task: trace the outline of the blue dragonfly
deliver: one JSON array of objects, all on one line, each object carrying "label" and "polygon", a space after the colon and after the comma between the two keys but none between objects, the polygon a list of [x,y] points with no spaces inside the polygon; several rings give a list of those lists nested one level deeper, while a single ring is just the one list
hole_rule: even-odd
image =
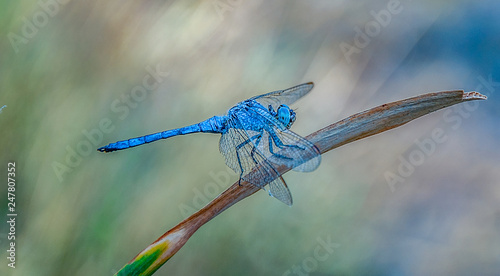
[{"label": "blue dragonfly", "polygon": [[276,91],[250,98],[235,105],[223,116],[215,116],[199,123],[188,126],[112,143],[97,150],[103,152],[111,152],[141,145],[147,143],[180,135],[201,132],[222,134],[218,148],[225,158],[225,163],[240,176],[240,179],[265,190],[265,186],[269,183],[269,194],[288,205],[292,206],[292,196],[285,182],[277,168],[283,166],[301,172],[309,172],[314,170],[319,166],[321,159],[320,151],[314,144],[290,130],[296,118],[296,113],[288,106],[311,91],[314,84],[309,82],[288,89]]}]

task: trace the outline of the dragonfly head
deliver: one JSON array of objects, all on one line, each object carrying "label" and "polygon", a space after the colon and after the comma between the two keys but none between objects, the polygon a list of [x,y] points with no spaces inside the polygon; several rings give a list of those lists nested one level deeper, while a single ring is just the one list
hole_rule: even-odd
[{"label": "dragonfly head", "polygon": [[296,117],[296,115],[294,111],[286,105],[285,106],[284,104],[279,106],[276,113],[275,112],[275,117],[288,129],[290,128],[295,121]]}]

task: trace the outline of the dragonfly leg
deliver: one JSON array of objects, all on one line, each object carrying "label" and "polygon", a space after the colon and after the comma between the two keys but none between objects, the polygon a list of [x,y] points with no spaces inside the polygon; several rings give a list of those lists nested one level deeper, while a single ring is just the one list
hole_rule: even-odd
[{"label": "dragonfly leg", "polygon": [[254,145],[254,146],[251,151],[250,155],[255,164],[258,164],[258,162],[255,158],[255,152],[258,146],[259,145],[262,138],[262,133],[263,135],[262,131],[255,140]]},{"label": "dragonfly leg", "polygon": [[[276,140],[274,138],[273,139],[271,134],[268,138],[269,146],[269,152],[273,155],[279,158],[288,159],[290,160],[294,159],[283,155],[278,154],[273,151],[273,141],[279,148],[283,148],[276,144]],[[281,144],[283,145],[282,142]]]},{"label": "dragonfly leg", "polygon": [[272,140],[273,140],[275,145],[280,148],[288,147],[295,148],[303,150],[305,150],[305,148],[298,145],[288,145],[283,143],[275,133],[270,133],[271,138],[272,136]]},{"label": "dragonfly leg", "polygon": [[[240,174],[239,185],[241,185],[241,181],[244,172],[240,156],[240,150],[246,145],[253,141],[252,151],[250,151],[250,155],[255,165],[258,166],[259,162],[256,158],[256,154],[259,154],[258,149],[257,149],[261,142],[265,130],[261,130],[258,134],[251,137],[236,147],[236,153],[237,159],[240,169]],[[256,179],[256,183],[252,181],[250,184],[262,189],[267,190],[263,187],[271,181],[280,176],[280,174],[277,170],[269,161],[264,159],[262,161],[264,165],[259,169],[261,176],[260,178]],[[277,156],[272,150],[272,145],[271,146],[271,153]],[[287,157],[279,155],[280,157],[287,158]],[[272,144],[272,141],[270,138],[270,143]]]},{"label": "dragonfly leg", "polygon": [[241,186],[241,181],[243,174],[243,170],[240,159],[239,154],[239,149],[237,146],[236,150],[236,154],[238,163],[240,170],[240,172],[238,184],[239,185]]},{"label": "dragonfly leg", "polygon": [[252,148],[251,155],[252,158],[255,163],[257,163],[254,157],[254,152],[257,145],[259,144],[262,137],[262,132],[252,137],[251,137],[236,147],[236,152],[238,164],[240,168],[240,178],[238,184],[241,185],[240,183],[243,175],[243,168],[241,162],[241,160],[239,154],[239,150],[249,143],[253,140],[255,139],[256,141],[256,145]]}]

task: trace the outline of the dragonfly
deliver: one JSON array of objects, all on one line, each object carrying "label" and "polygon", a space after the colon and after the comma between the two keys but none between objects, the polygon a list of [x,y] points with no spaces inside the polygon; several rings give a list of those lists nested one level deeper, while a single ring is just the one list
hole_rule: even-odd
[{"label": "dragonfly", "polygon": [[311,81],[286,89],[272,92],[253,97],[237,104],[228,110],[224,116],[214,116],[204,121],[192,125],[120,141],[98,148],[99,152],[111,152],[130,148],[175,136],[201,132],[206,133],[220,133],[219,149],[225,159],[226,165],[239,174],[240,179],[257,187],[266,190],[267,183],[269,195],[290,206],[294,203],[289,189],[278,168],[282,166],[300,172],[309,172],[315,170],[321,162],[321,155],[319,149],[311,142],[290,130],[296,119],[296,113],[289,106],[310,92],[314,85]]}]

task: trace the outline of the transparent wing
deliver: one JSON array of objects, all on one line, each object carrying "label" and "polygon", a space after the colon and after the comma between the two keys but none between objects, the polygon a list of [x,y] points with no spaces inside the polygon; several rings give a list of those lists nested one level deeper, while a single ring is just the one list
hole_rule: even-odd
[{"label": "transparent wing", "polygon": [[298,171],[306,172],[314,170],[319,166],[322,157],[317,147],[309,141],[289,130],[265,109],[261,108],[243,108],[228,114],[227,130],[221,137],[219,147],[221,152],[225,158],[226,164],[238,174],[244,180],[262,189],[269,183],[270,194],[281,201],[288,205],[292,204],[291,194],[277,169],[282,166]]},{"label": "transparent wing", "polygon": [[[273,164],[265,157],[255,145],[256,142],[248,142],[247,132],[241,129],[236,128],[232,128],[226,133],[222,135],[220,142],[220,151],[225,157],[227,165],[240,175],[242,179],[256,186],[265,190],[264,186],[269,183],[269,194],[273,197],[290,206],[293,204],[292,196],[284,180],[275,168]],[[254,134],[251,138],[260,133],[250,131],[249,133]],[[253,174],[249,173],[255,170]]]},{"label": "transparent wing", "polygon": [[270,105],[276,110],[281,104],[290,105],[311,91],[314,85],[311,81],[307,83],[301,84],[284,90],[280,90],[261,95],[251,98],[251,100],[255,100],[267,108]]},{"label": "transparent wing", "polygon": [[255,118],[258,118],[262,125],[266,126],[265,130],[259,145],[259,149],[271,163],[277,166],[284,165],[293,170],[303,172],[309,172],[315,170],[319,165],[321,161],[321,155],[319,150],[314,144],[283,126],[278,120],[266,111],[262,109],[252,109],[247,111]]},{"label": "transparent wing", "polygon": [[[228,131],[222,135],[220,142],[220,151],[225,157],[227,165],[244,178],[246,174],[250,173],[258,163],[265,162],[260,170],[265,170],[259,175],[269,182],[279,175],[275,168],[283,165],[296,171],[307,172],[315,170],[319,165],[321,160],[321,156],[317,147],[309,141],[285,128],[280,128],[280,123],[271,116],[262,112],[262,117],[259,110],[248,110],[247,112],[253,117],[255,124],[267,126],[260,131],[254,130],[243,130],[240,123],[237,115],[232,116],[228,121]],[[259,181],[250,179],[244,179],[255,184],[262,186]]]},{"label": "transparent wing", "polygon": [[273,145],[277,148],[273,149],[274,154],[270,154],[269,160],[271,163],[284,165],[295,171],[304,172],[310,172],[315,170],[320,165],[321,159],[321,155],[319,149],[314,144],[302,137],[287,129],[283,130],[273,129],[274,133],[270,134]]},{"label": "transparent wing", "polygon": [[[221,136],[219,147],[221,152],[225,158],[226,164],[238,174],[239,174],[242,179],[260,188],[262,188],[268,183],[274,180],[280,176],[274,165],[268,160],[266,155],[261,150],[259,147],[262,140],[261,135],[262,133],[258,131],[244,130],[237,124],[237,118],[234,117],[228,121],[228,131]],[[255,170],[255,172],[251,174],[249,173]]]},{"label": "transparent wing", "polygon": [[283,178],[280,176],[281,177],[277,178],[270,183],[269,184],[270,191],[269,194],[289,206],[291,206],[293,203],[292,197],[290,192]]}]

